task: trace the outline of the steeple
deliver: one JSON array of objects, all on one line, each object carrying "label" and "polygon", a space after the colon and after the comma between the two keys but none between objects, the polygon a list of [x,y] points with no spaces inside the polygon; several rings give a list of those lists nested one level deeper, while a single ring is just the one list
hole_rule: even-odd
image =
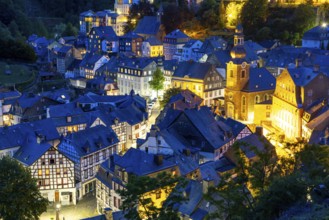
[{"label": "steeple", "polygon": [[234,39],[234,46],[231,51],[230,53],[232,58],[234,59],[237,58],[245,58],[246,54],[246,52],[244,48],[244,40],[243,29],[241,24],[238,24],[235,30]]},{"label": "steeple", "polygon": [[234,46],[243,45],[244,45],[244,41],[243,28],[241,24],[238,24],[235,30],[234,39]]}]

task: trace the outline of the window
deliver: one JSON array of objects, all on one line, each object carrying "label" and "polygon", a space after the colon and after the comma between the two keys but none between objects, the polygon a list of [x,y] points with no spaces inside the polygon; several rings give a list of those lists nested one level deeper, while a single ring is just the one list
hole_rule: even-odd
[{"label": "window", "polygon": [[241,78],[245,78],[246,72],[247,71],[243,70],[241,72]]},{"label": "window", "polygon": [[45,159],[42,159],[41,161],[41,165],[45,165]]},{"label": "window", "polygon": [[307,94],[309,97],[313,95],[313,90],[311,89],[310,88],[307,92]]},{"label": "window", "polygon": [[45,171],[46,175],[49,175],[49,169],[46,169],[46,173]]},{"label": "window", "polygon": [[260,102],[260,98],[259,95],[256,95],[255,98],[255,104]]},{"label": "window", "polygon": [[266,118],[269,118],[270,116],[270,112],[266,112]]},{"label": "window", "polygon": [[89,165],[93,164],[93,156],[90,156],[89,159]]},{"label": "window", "polygon": [[59,175],[60,175],[60,169],[58,167],[56,170],[56,174]]},{"label": "window", "polygon": [[52,157],[49,161],[50,166],[51,165],[55,164],[55,159],[53,158]]},{"label": "window", "polygon": [[230,77],[233,77],[233,70],[230,70]]},{"label": "window", "polygon": [[84,173],[84,178],[87,179],[88,177],[88,170],[85,170]]},{"label": "window", "polygon": [[67,168],[64,168],[63,170],[63,174],[67,174],[68,172]]},{"label": "window", "polygon": [[41,176],[42,176],[42,170],[40,168],[38,171],[38,175]]},{"label": "window", "polygon": [[93,176],[93,168],[90,168],[89,171],[89,176]]}]

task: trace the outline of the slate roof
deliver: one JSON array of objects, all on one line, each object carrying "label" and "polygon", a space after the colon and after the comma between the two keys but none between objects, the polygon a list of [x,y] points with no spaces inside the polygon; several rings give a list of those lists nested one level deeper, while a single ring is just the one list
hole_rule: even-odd
[{"label": "slate roof", "polygon": [[45,139],[45,141],[49,141],[57,139],[60,137],[53,122],[49,119],[46,119],[28,123],[22,123],[8,127],[4,127],[0,128],[0,150],[2,150],[10,148],[24,145],[27,139],[34,141],[36,140],[37,136],[43,136]]},{"label": "slate roof", "polygon": [[137,34],[139,33],[133,32],[129,32],[124,35],[118,38],[123,39],[128,39],[126,38],[131,39],[141,38],[143,37]]},{"label": "slate roof", "polygon": [[[256,156],[256,153],[254,149],[252,148],[256,148],[258,151],[263,152],[266,150],[270,150],[270,148],[274,149],[273,145],[264,137],[256,134],[251,134],[237,141],[237,143],[244,143],[247,145],[242,144],[239,148],[243,151],[247,158],[251,159],[252,158]],[[268,148],[265,147],[267,146]]]},{"label": "slate roof", "polygon": [[113,130],[109,127],[106,127],[102,125],[97,126],[73,133],[67,135],[64,140],[69,140],[72,146],[73,146],[80,157],[87,155],[118,143],[119,141],[116,135]]},{"label": "slate roof", "polygon": [[222,121],[232,129],[232,133],[234,137],[238,137],[237,136],[243,129],[247,127],[246,125],[242,123],[231,118],[226,118],[226,119],[222,117],[219,116],[215,118],[217,119],[215,120]]},{"label": "slate roof", "polygon": [[218,50],[216,51],[215,51],[211,54],[208,56],[208,62],[210,62],[210,60],[211,56],[215,56],[217,60],[220,63],[213,63],[216,64],[218,66],[226,69],[226,65],[231,59],[230,52],[227,50]]},{"label": "slate roof", "polygon": [[164,70],[172,71],[172,72],[177,68],[178,64],[178,60],[174,59],[170,60],[164,60],[163,62],[163,66]]},{"label": "slate roof", "polygon": [[314,69],[302,67],[297,67],[299,68],[287,68],[288,72],[293,80],[295,85],[298,86],[304,87],[305,86],[313,80],[318,74],[312,70]]},{"label": "slate roof", "polygon": [[138,69],[142,70],[154,62],[155,62],[154,59],[146,57],[137,57],[139,58],[134,58],[128,59],[124,61],[119,64],[119,67],[122,67],[134,69]]},{"label": "slate roof", "polygon": [[260,68],[250,68],[249,71],[249,80],[245,87],[244,87],[242,91],[255,92],[257,91],[274,90],[276,85],[276,81],[275,77],[265,68],[264,67]]},{"label": "slate roof", "polygon": [[100,60],[102,57],[102,55],[90,53],[87,53],[83,59],[82,60],[79,66],[84,68],[93,69],[96,62]]},{"label": "slate roof", "polygon": [[190,37],[178,29],[175,30],[165,36],[165,39],[177,39],[184,38],[188,38]]},{"label": "slate roof", "polygon": [[321,40],[328,39],[328,38],[327,34],[329,33],[328,28],[329,27],[323,27],[320,25],[321,26],[317,26],[305,32],[302,39],[305,40]]},{"label": "slate roof", "polygon": [[258,52],[263,51],[266,49],[259,44],[250,40],[248,41],[246,41],[243,43],[257,54]]},{"label": "slate roof", "polygon": [[190,180],[187,185],[185,189],[186,190],[184,190],[188,200],[185,202],[181,202],[179,206],[178,211],[184,215],[192,216],[190,215],[197,209],[200,202],[203,198],[203,196],[202,183],[199,182],[194,180]]},{"label": "slate roof", "polygon": [[208,63],[200,63],[193,61],[186,61],[179,63],[179,64],[173,75],[173,77],[179,77],[183,78],[186,76],[188,76],[190,78],[201,79],[203,80],[205,76],[208,72],[212,70],[213,67],[212,64]]},{"label": "slate roof", "polygon": [[35,162],[43,155],[44,155],[46,151],[47,151],[52,147],[49,143],[45,142],[41,143],[38,143],[34,140],[26,140],[26,141],[19,150],[15,153],[14,158],[24,164],[28,166],[30,166]]},{"label": "slate roof", "polygon": [[134,31],[135,33],[140,34],[152,35],[156,35],[159,30],[161,23],[157,21],[157,17],[155,16],[144,16],[138,23]]},{"label": "slate roof", "polygon": [[164,159],[161,165],[157,165],[154,160],[155,155],[149,154],[143,151],[138,150],[133,148],[131,148],[122,156],[118,156],[114,158],[114,163],[120,167],[125,169],[126,172],[134,174],[138,176],[142,176],[147,175],[164,170],[166,169],[175,167],[176,165],[174,162],[168,161]]},{"label": "slate roof", "polygon": [[170,98],[168,103],[169,105],[173,103],[179,102],[180,101],[184,102],[188,106],[189,103],[193,103],[195,105],[189,107],[196,107],[195,104],[199,105],[198,106],[202,103],[203,99],[192,92],[190,90],[186,89],[187,90],[182,90],[180,93],[175,95]]},{"label": "slate roof", "polygon": [[15,90],[16,91],[1,91],[0,94],[0,100],[5,100],[10,99],[17,98],[21,96],[21,93],[20,92]]},{"label": "slate roof", "polygon": [[72,102],[72,103],[63,104],[63,105],[50,106],[49,109],[49,114],[50,118],[63,117],[74,115],[76,115],[83,114],[83,110],[79,107],[78,108],[77,103]]},{"label": "slate roof", "polygon": [[162,45],[162,42],[157,39],[156,37],[152,36],[150,37],[146,40],[143,42],[148,42],[149,44],[153,46]]},{"label": "slate roof", "polygon": [[192,172],[193,172],[199,168],[199,166],[198,164],[192,157],[184,155],[181,151],[181,153],[175,153],[175,154],[171,156],[166,158],[167,160],[172,161],[172,162],[177,164],[181,175],[184,176]]},{"label": "slate roof", "polygon": [[90,10],[80,13],[80,16],[90,17],[93,16],[94,18],[95,14],[92,10]]},{"label": "slate roof", "polygon": [[194,213],[190,216],[192,220],[201,220],[205,219],[208,213],[209,212],[203,209],[198,208]]},{"label": "slate roof", "polygon": [[215,165],[213,161],[209,161],[209,162],[204,163],[199,166],[201,174],[201,176],[202,180],[211,181],[213,181],[216,187],[219,184],[220,180],[220,178],[215,168]]},{"label": "slate roof", "polygon": [[96,70],[97,73],[105,72],[105,71],[117,73],[118,72],[118,68],[120,63],[119,59],[115,57],[111,57],[109,61]]},{"label": "slate roof", "polygon": [[224,138],[223,133],[218,125],[217,121],[215,121],[214,117],[208,107],[202,107],[198,110],[199,109],[188,109],[184,111],[184,113],[198,130],[214,149],[217,149],[225,144],[230,139],[224,140]]},{"label": "slate roof", "polygon": [[118,39],[117,35],[116,34],[111,26],[101,26],[97,27],[93,27],[91,31],[92,34],[94,30],[95,31],[95,35],[102,39],[106,39],[108,41],[117,41]]}]

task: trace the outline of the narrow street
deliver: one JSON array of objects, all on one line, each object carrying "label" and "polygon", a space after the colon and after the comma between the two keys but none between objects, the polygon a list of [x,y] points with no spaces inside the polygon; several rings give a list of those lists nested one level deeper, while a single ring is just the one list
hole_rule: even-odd
[{"label": "narrow street", "polygon": [[[95,197],[92,193],[87,195],[75,205],[63,206],[61,208],[59,212],[59,220],[79,220],[83,218],[91,217],[97,215],[98,215],[96,208],[97,206]],[[47,211],[40,216],[40,220],[56,220],[56,210],[54,206],[48,206]]]}]

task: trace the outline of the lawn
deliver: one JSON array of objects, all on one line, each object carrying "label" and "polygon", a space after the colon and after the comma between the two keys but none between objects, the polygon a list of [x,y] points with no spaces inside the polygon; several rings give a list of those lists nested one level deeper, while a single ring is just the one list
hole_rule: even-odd
[{"label": "lawn", "polygon": [[15,84],[19,84],[27,81],[34,77],[33,72],[30,68],[24,65],[16,64],[8,64],[4,62],[0,62],[0,86],[9,86]]}]

